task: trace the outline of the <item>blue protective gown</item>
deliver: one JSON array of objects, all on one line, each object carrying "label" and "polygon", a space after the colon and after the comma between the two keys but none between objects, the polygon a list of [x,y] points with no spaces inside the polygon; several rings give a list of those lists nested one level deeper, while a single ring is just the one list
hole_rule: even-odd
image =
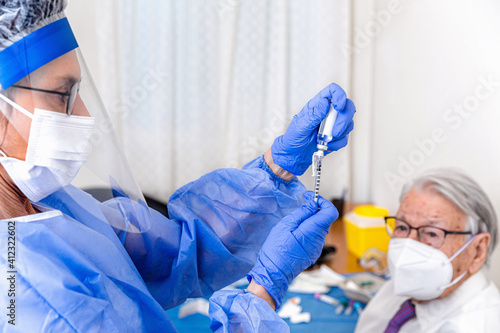
[{"label": "blue protective gown", "polygon": [[[221,169],[208,174],[176,191],[168,203],[170,219],[144,206],[136,205],[134,213],[127,198],[117,198],[103,204],[77,188],[68,186],[46,198],[36,205],[42,213],[0,221],[0,247],[5,250],[8,245],[8,221],[15,221],[16,258],[14,263],[15,277],[15,326],[8,323],[9,317],[1,315],[0,326],[5,332],[175,332],[174,327],[164,310],[176,306],[187,298],[205,296],[244,276],[253,266],[260,248],[271,228],[283,217],[301,204],[304,188],[297,179],[285,183],[270,171],[260,156],[240,170],[232,169]],[[241,314],[250,298],[262,314],[273,310],[256,296],[246,294],[241,300],[241,307],[234,306],[238,299],[234,299],[229,310],[213,311],[213,323],[227,322],[226,316],[248,317],[248,321],[258,321],[257,317]],[[142,233],[122,232],[132,225],[148,231]],[[8,267],[7,255],[0,255],[1,267]],[[11,300],[4,291],[1,296],[6,302]],[[3,278],[1,284],[7,288],[9,282]]]}]

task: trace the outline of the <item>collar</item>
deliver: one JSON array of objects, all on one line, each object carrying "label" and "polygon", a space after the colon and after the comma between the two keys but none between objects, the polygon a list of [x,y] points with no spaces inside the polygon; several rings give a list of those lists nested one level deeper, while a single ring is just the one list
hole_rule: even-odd
[{"label": "collar", "polygon": [[[25,222],[34,222],[48,219],[63,215],[60,211],[56,210],[42,210],[40,209],[41,212],[36,214],[30,214],[22,216],[6,219],[0,220],[1,221],[6,221]],[[39,207],[36,208],[39,209]]]}]

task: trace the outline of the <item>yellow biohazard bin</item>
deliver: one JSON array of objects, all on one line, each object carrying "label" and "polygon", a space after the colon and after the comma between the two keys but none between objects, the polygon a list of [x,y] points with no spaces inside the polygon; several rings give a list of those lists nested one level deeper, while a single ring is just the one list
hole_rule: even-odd
[{"label": "yellow biohazard bin", "polygon": [[343,219],[345,224],[348,250],[357,257],[360,258],[366,250],[373,247],[385,252],[387,252],[390,238],[387,233],[385,227],[384,217],[389,215],[389,210],[383,207],[371,205],[363,205],[355,207],[354,210],[344,215]]}]

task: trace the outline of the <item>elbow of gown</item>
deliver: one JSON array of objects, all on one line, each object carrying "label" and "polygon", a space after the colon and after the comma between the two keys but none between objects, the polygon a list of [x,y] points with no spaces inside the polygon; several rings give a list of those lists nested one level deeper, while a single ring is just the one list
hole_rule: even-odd
[{"label": "elbow of gown", "polygon": [[171,308],[183,302],[186,298],[207,296],[244,276],[253,267],[261,247],[271,229],[286,215],[301,205],[303,201],[304,186],[295,178],[287,182],[274,175],[261,156],[241,169],[219,169],[203,176],[199,179],[184,186],[174,193],[168,203],[169,219],[153,210],[149,210],[151,222],[146,233],[128,233],[124,241],[124,245],[154,298],[165,308]]}]

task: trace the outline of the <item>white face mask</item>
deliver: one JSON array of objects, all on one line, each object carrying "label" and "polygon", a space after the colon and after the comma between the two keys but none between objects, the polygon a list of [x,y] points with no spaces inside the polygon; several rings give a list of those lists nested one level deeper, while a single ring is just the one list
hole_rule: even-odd
[{"label": "white face mask", "polygon": [[388,262],[389,268],[394,285],[394,290],[395,294],[419,300],[425,301],[437,298],[449,287],[455,284],[463,278],[467,272],[466,270],[452,282],[453,268],[451,261],[457,256],[471,243],[475,236],[472,236],[450,259],[440,250],[415,240],[408,238],[391,238],[388,253]]},{"label": "white face mask", "polygon": [[1,159],[2,164],[13,181],[24,194],[33,202],[37,202],[54,192],[67,185],[73,180],[80,168],[86,161],[90,146],[90,139],[95,121],[95,117],[71,116],[52,111],[36,109],[33,115],[16,104],[12,102],[13,107],[32,119],[26,156],[25,161],[7,157]]}]

